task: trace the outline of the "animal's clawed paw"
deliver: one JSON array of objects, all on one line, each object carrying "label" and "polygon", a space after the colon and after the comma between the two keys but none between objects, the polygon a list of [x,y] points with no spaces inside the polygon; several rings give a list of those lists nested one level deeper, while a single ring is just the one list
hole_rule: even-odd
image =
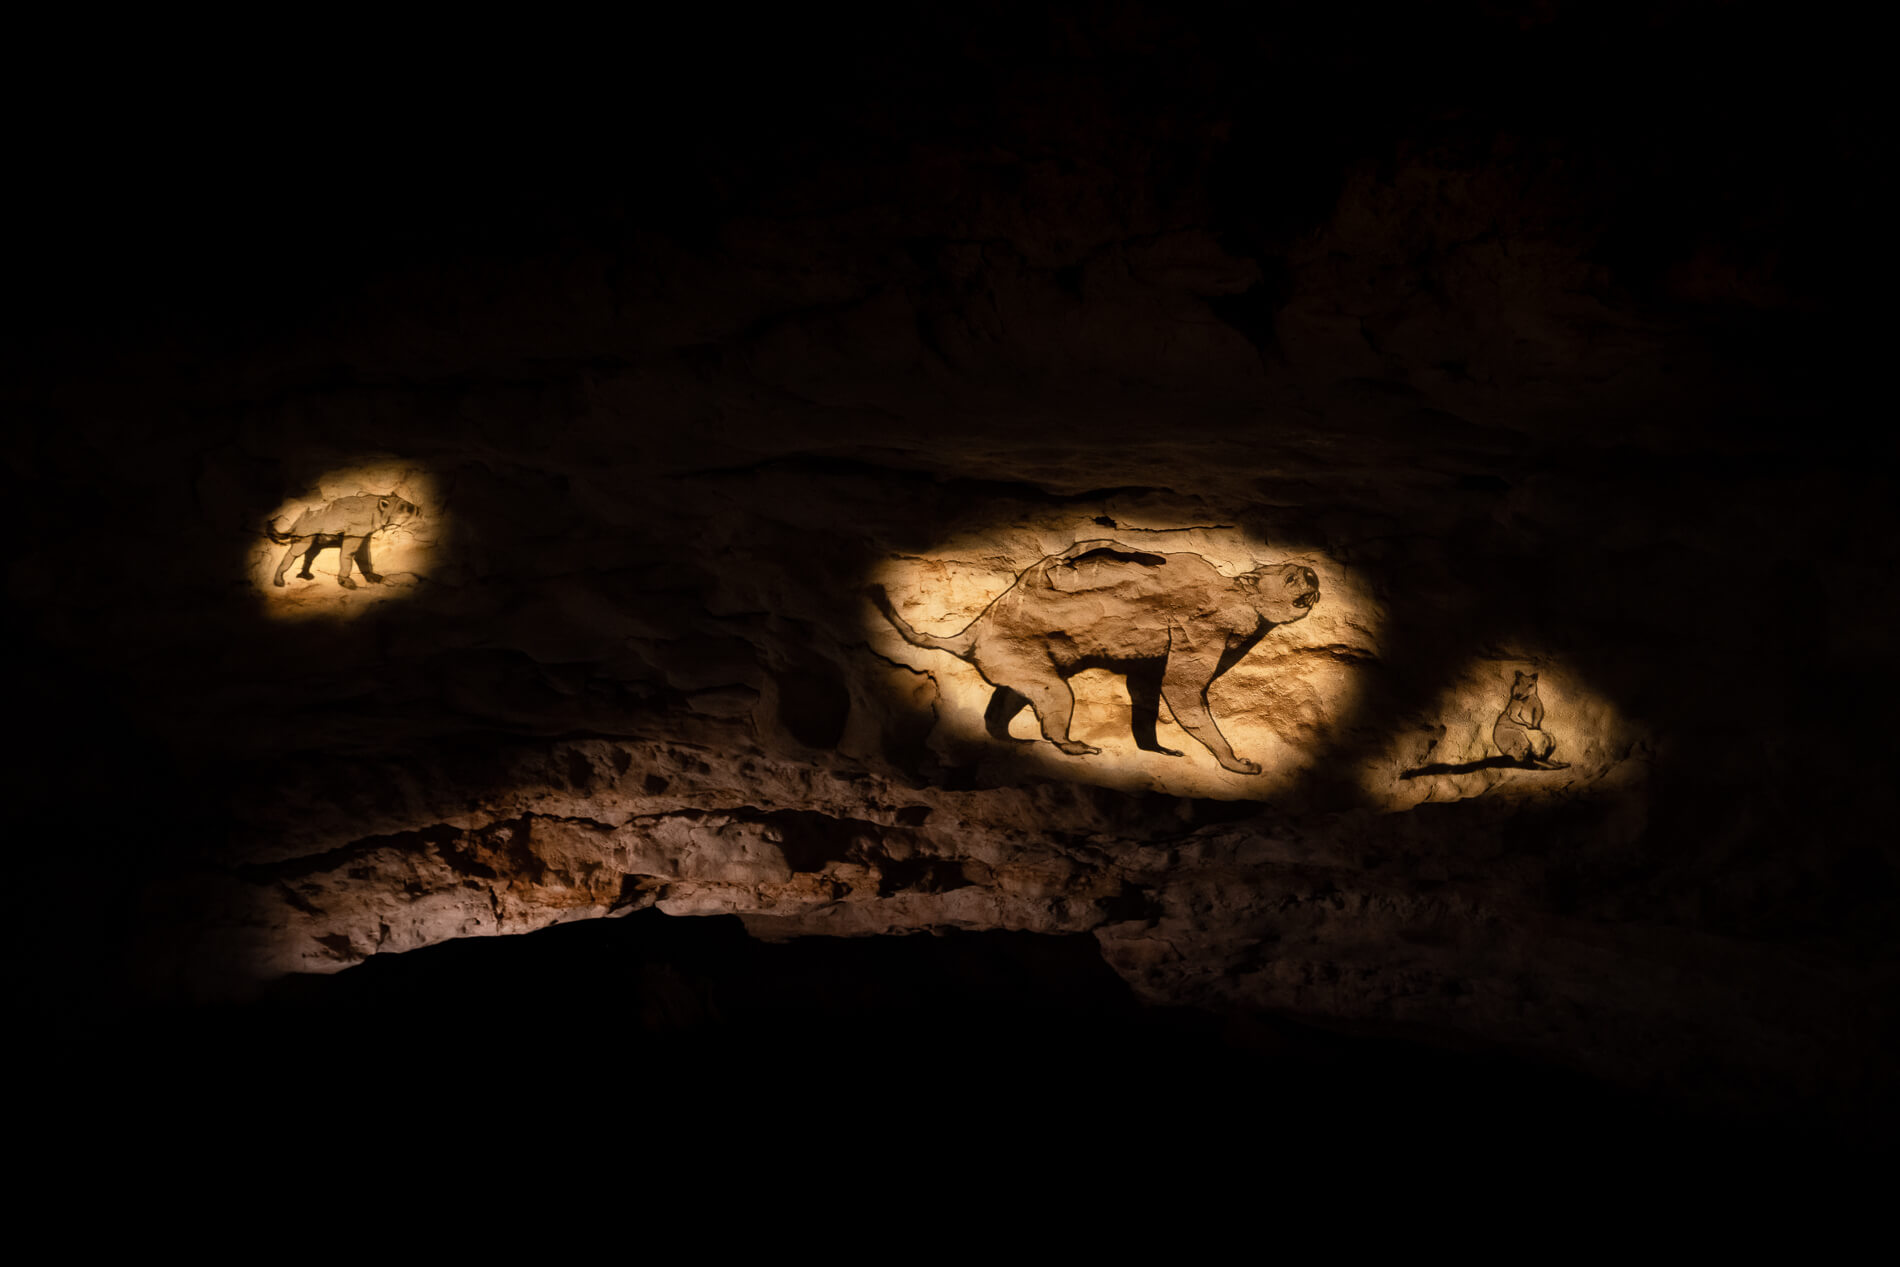
[{"label": "animal's clawed paw", "polygon": [[1242,758],[1236,757],[1230,762],[1222,762],[1223,767],[1233,772],[1248,775],[1260,774],[1262,767],[1256,762]]},{"label": "animal's clawed paw", "polygon": [[1074,741],[1055,741],[1058,748],[1067,755],[1098,755],[1101,750],[1097,747]]},{"label": "animal's clawed paw", "polygon": [[1142,750],[1171,757],[1181,757],[1185,754],[1181,751],[1157,745],[1150,746],[1142,746]]},{"label": "animal's clawed paw", "polygon": [[285,586],[285,582],[281,574],[280,574],[273,577],[273,585],[280,588]]},{"label": "animal's clawed paw", "polygon": [[338,582],[341,587],[349,589],[353,589],[357,588],[356,584],[351,578],[345,577],[339,577]]},{"label": "animal's clawed paw", "polygon": [[384,579],[382,575],[363,570],[362,574],[363,578],[367,581],[374,584],[380,584]]}]

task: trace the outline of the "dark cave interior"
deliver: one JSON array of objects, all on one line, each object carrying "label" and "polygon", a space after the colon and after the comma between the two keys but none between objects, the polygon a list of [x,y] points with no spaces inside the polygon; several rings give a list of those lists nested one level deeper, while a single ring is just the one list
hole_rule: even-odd
[{"label": "dark cave interior", "polygon": [[[366,1115],[381,1070],[423,1067],[470,1099],[615,1066],[655,1117],[781,1102],[985,1117],[992,1135],[1068,1114],[1104,1139],[1230,1131],[1472,1138],[1572,1152],[1641,1138],[1704,1153],[1883,1140],[1893,1122],[1899,877],[1890,733],[1896,530],[1891,428],[1868,426],[1881,375],[1874,41],[1721,3],[1610,10],[1551,2],[1410,6],[955,6],[869,26],[788,9],[741,26],[710,12],[655,17],[636,50],[579,49],[517,77],[418,32],[343,86],[319,72],[146,64],[130,46],[62,95],[24,78],[15,103],[57,102],[19,141],[5,341],[10,477],[27,525],[7,575],[17,669],[8,800],[21,875],[7,975],[32,1065],[166,1112],[164,1086],[245,1112],[280,1099]],[[1141,543],[1091,576],[1197,557],[1222,579],[1289,558],[1318,577],[1318,599],[1160,713],[1181,757],[1140,744],[1140,688],[1074,679],[1076,753],[1048,743],[1042,696],[1005,736],[979,722],[999,671],[898,636],[863,597],[873,584],[940,642],[1032,575],[1086,587],[1048,560],[1093,537]],[[387,578],[340,586],[336,544],[275,590],[277,513],[395,489],[428,531],[365,530]],[[1540,769],[1505,746],[1547,715],[1561,765]],[[1186,725],[1198,697],[1254,773]]]}]

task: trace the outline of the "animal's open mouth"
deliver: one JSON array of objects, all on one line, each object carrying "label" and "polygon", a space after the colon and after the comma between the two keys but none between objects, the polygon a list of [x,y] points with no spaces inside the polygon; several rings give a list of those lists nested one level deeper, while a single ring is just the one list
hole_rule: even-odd
[{"label": "animal's open mouth", "polygon": [[1300,595],[1293,600],[1295,606],[1304,609],[1309,609],[1319,600],[1319,593],[1316,589]]}]

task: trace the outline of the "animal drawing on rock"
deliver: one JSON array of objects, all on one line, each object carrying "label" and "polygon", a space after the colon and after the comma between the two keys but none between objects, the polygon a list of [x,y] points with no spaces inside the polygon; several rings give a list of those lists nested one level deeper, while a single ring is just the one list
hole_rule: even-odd
[{"label": "animal drawing on rock", "polygon": [[345,588],[357,588],[351,576],[353,558],[358,564],[365,580],[378,584],[384,578],[373,570],[370,552],[370,538],[419,516],[418,506],[391,493],[347,496],[304,511],[286,531],[269,525],[266,530],[273,543],[291,545],[278,564],[272,582],[277,587],[285,586],[284,576],[293,559],[304,556],[299,579],[314,579],[310,565],[321,550],[332,548],[339,550],[338,584]]},{"label": "animal drawing on rock", "polygon": [[1550,761],[1556,743],[1555,738],[1542,728],[1545,711],[1538,692],[1538,674],[1515,671],[1510,697],[1493,727],[1493,740],[1502,755],[1526,767],[1542,769],[1568,768],[1568,763]]},{"label": "animal drawing on rock", "polygon": [[1298,564],[1267,565],[1229,578],[1196,553],[1155,553],[1103,539],[1079,542],[1030,566],[960,633],[942,637],[920,633],[897,614],[881,586],[868,595],[901,636],[914,646],[947,652],[971,664],[995,690],[985,715],[986,730],[995,739],[1009,740],[1009,722],[1026,706],[1034,710],[1044,738],[1068,755],[1094,755],[1101,750],[1069,738],[1074,702],[1069,678],[1087,668],[1105,668],[1125,674],[1133,709],[1131,729],[1139,749],[1180,757],[1155,738],[1159,706],[1164,699],[1177,723],[1231,772],[1257,775],[1260,765],[1236,755],[1211,714],[1206,696],[1209,685],[1240,659],[1271,629],[1306,617],[1321,595],[1313,570]]}]

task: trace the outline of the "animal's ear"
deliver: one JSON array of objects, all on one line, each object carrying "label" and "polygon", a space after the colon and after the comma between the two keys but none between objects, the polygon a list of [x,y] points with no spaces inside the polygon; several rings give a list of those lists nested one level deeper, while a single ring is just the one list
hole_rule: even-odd
[{"label": "animal's ear", "polygon": [[389,502],[389,498],[386,496],[379,501],[379,509],[387,509]]},{"label": "animal's ear", "polygon": [[1522,671],[1515,671],[1514,680],[1514,684],[1523,682],[1525,675]]},{"label": "animal's ear", "polygon": [[1527,675],[1527,681],[1534,684],[1538,681],[1538,673],[1534,672]]}]

